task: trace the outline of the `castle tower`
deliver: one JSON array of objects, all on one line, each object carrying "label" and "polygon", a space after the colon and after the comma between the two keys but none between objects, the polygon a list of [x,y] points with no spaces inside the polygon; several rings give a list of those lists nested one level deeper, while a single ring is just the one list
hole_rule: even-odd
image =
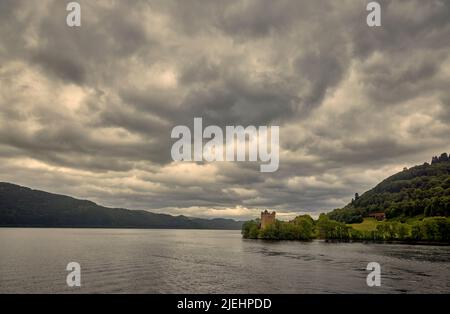
[{"label": "castle tower", "polygon": [[261,229],[263,229],[270,225],[274,223],[275,221],[276,212],[274,211],[271,213],[270,213],[266,210],[263,212],[261,212]]}]

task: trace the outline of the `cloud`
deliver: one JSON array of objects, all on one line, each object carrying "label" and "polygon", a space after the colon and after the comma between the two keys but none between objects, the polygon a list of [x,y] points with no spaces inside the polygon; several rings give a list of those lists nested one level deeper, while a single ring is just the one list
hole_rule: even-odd
[{"label": "cloud", "polygon": [[[105,205],[194,216],[248,218],[258,215],[260,209],[273,208],[287,219],[298,213],[317,213],[345,205],[355,192],[362,193],[387,176],[409,166],[427,161],[431,156],[449,150],[450,112],[450,71],[449,42],[442,39],[450,37],[450,3],[442,0],[382,1],[382,28],[369,28],[366,24],[366,1],[207,1],[82,1],[82,28],[70,28],[65,25],[67,1],[45,0],[34,3],[23,0],[2,0],[0,6],[0,179],[50,191],[93,200]],[[260,173],[258,165],[250,163],[173,163],[170,157],[170,130],[177,125],[192,126],[194,117],[203,117],[204,125],[280,125],[281,154],[279,171],[271,174]]]}]

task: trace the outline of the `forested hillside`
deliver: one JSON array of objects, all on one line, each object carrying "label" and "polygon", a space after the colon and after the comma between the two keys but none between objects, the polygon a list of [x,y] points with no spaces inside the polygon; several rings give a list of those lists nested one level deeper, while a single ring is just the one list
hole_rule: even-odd
[{"label": "forested hillside", "polygon": [[230,219],[204,219],[153,213],[142,210],[132,210],[117,208],[109,208],[98,205],[91,201],[76,199],[68,196],[49,193],[7,183],[0,183],[0,227],[84,227],[107,228],[169,228],[192,229],[240,229],[243,223]]},{"label": "forested hillside", "polygon": [[329,218],[335,220],[347,223],[361,222],[363,218],[374,212],[384,212],[387,218],[408,217],[412,217],[422,215],[426,217],[435,216],[450,216],[450,159],[447,153],[443,153],[438,157],[433,157],[431,163],[427,163],[404,170],[384,180],[372,189],[359,196],[357,193],[349,204],[343,208],[334,210],[328,214]]}]

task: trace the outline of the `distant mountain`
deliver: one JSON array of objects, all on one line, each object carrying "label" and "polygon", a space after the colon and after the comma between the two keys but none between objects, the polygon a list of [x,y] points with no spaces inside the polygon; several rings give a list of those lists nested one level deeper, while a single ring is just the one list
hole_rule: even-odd
[{"label": "distant mountain", "polygon": [[359,222],[370,213],[377,212],[384,212],[387,218],[423,216],[450,216],[450,159],[447,153],[443,153],[438,157],[436,156],[432,158],[431,164],[427,163],[404,170],[384,180],[372,189],[360,196],[356,194],[354,199],[344,208],[334,210],[327,215],[332,219],[348,223]]},{"label": "distant mountain", "polygon": [[76,199],[68,196],[48,193],[8,183],[0,183],[0,226],[5,227],[55,227],[108,228],[162,228],[185,229],[241,229],[242,223],[231,219],[204,219],[153,213],[141,210],[132,210],[117,208],[109,208],[98,205],[91,201]]}]

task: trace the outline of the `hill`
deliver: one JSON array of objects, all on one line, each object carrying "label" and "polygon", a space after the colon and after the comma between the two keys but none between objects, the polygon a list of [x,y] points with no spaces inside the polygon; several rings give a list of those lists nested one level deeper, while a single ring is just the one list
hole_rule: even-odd
[{"label": "hill", "polygon": [[242,222],[229,219],[204,219],[153,213],[141,210],[131,210],[119,208],[107,208],[90,201],[76,199],[68,196],[49,193],[7,183],[0,183],[0,227],[60,227],[103,228],[162,228],[185,229],[241,229]]},{"label": "hill", "polygon": [[356,194],[354,199],[347,205],[343,208],[333,210],[328,215],[330,219],[348,223],[355,223],[360,222],[371,213],[378,212],[385,212],[386,218],[393,219],[404,219],[421,215],[426,217],[435,216],[450,216],[450,159],[446,152],[439,157],[433,157],[431,163],[427,163],[404,170],[384,180],[372,189],[366,192],[360,196]]}]

